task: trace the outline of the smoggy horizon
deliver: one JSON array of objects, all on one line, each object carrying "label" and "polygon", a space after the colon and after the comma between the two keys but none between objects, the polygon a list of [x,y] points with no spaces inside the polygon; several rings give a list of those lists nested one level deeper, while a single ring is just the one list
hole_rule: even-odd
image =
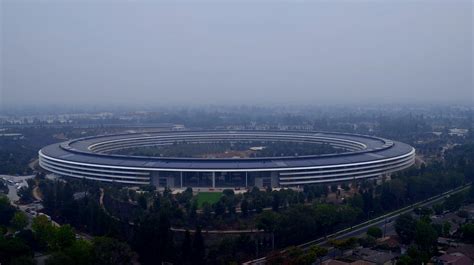
[{"label": "smoggy horizon", "polygon": [[368,2],[318,1],[310,3],[230,2],[222,3],[196,2],[189,3],[160,1],[156,2],[66,1],[43,2],[5,0],[1,4],[1,68],[0,107],[57,106],[128,106],[229,104],[233,105],[310,104],[402,104],[407,103],[470,104],[474,101],[473,88],[472,15],[473,5],[471,1],[399,1],[395,2],[373,1]]}]

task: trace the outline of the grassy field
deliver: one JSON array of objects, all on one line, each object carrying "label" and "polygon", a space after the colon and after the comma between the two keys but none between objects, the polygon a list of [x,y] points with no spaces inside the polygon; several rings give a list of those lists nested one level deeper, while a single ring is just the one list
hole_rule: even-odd
[{"label": "grassy field", "polygon": [[203,203],[206,202],[212,204],[218,201],[222,195],[222,193],[220,192],[199,192],[197,196],[197,199],[198,207],[201,208]]}]

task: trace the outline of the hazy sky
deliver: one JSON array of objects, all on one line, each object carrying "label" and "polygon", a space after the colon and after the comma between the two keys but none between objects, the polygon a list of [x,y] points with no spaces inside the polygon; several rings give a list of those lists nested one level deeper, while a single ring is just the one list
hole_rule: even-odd
[{"label": "hazy sky", "polygon": [[186,1],[85,1],[1,0],[1,98],[4,105],[50,104],[127,104],[132,105],[173,103],[290,103],[373,102],[440,102],[473,103],[473,17],[473,2],[469,0],[423,1],[388,0],[372,1],[267,1]]}]

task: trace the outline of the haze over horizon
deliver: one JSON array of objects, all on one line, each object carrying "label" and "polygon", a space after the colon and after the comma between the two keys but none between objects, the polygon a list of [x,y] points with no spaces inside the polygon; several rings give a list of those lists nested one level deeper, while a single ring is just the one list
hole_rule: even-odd
[{"label": "haze over horizon", "polygon": [[212,3],[208,2],[88,1],[23,1],[5,0],[0,3],[1,13],[0,106],[108,104],[116,105],[165,104],[202,104],[317,103],[321,104],[369,102],[393,103],[408,102],[457,103],[469,104],[474,102],[473,82],[472,1],[343,1],[302,3],[240,2]]}]

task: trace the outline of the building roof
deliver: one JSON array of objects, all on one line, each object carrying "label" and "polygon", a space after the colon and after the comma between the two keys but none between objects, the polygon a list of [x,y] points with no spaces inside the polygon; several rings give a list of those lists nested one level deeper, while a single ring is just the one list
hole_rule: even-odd
[{"label": "building roof", "polygon": [[[40,151],[42,155],[52,158],[70,161],[76,163],[84,163],[142,168],[181,169],[197,170],[202,169],[234,169],[238,170],[253,169],[271,170],[280,169],[328,166],[342,164],[363,163],[399,157],[415,151],[412,147],[400,142],[369,136],[337,133],[319,132],[263,131],[180,131],[178,132],[154,132],[100,136],[83,138],[61,143],[53,144],[45,147]],[[153,138],[186,140],[191,135],[195,137],[236,137],[278,137],[283,140],[287,138],[295,139],[295,137],[304,141],[311,141],[311,139],[327,139],[364,147],[354,151],[335,154],[302,156],[276,157],[250,158],[221,158],[217,159],[197,158],[149,157],[128,156],[94,152],[91,147],[106,143],[114,143],[129,139],[138,139]]]},{"label": "building roof", "polygon": [[452,265],[472,265],[473,263],[471,259],[463,254],[458,252],[454,252],[456,253],[446,254],[445,254],[437,258],[440,261],[444,264],[447,265],[447,264]]},{"label": "building roof", "polygon": [[447,251],[449,254],[460,253],[461,253],[468,257],[472,260],[474,260],[474,245],[470,244],[464,244],[454,247],[448,249]]},{"label": "building roof", "polygon": [[392,249],[399,248],[400,246],[400,240],[398,236],[394,235],[392,236],[386,236],[388,237],[378,239],[377,241],[379,245],[385,245],[390,248]]},{"label": "building roof", "polygon": [[374,263],[375,264],[384,264],[389,261],[394,260],[397,256],[391,253],[387,252],[370,249],[366,248],[363,248],[357,251],[353,254],[361,258],[362,260]]}]

